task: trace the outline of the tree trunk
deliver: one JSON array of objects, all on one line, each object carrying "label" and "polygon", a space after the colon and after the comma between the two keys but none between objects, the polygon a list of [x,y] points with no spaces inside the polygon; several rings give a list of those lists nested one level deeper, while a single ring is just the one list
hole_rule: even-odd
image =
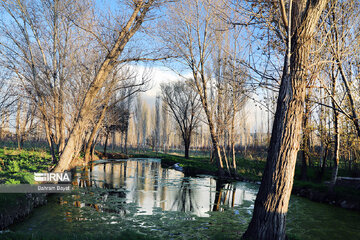
[{"label": "tree trunk", "polygon": [[302,158],[301,173],[301,179],[303,180],[307,180],[307,167],[309,163],[310,140],[310,132],[308,124],[310,119],[310,104],[308,100],[309,98],[310,93],[309,91],[305,101],[305,111],[303,127],[303,140],[302,144],[303,146],[301,158]]},{"label": "tree trunk", "polygon": [[227,170],[229,175],[231,175],[231,173],[229,163],[226,152],[225,145],[222,146],[222,147],[224,155],[224,159]]},{"label": "tree trunk", "polygon": [[[110,98],[108,96],[105,101],[106,101],[106,105],[103,108],[100,116],[99,119],[96,124],[92,130],[91,134],[85,148],[85,154],[84,159],[85,165],[87,165],[90,159],[90,156],[93,143],[94,145],[94,140],[97,132],[101,125],[106,113],[108,106],[107,102],[108,102]],[[110,97],[110,94],[109,95]]]},{"label": "tree trunk", "polygon": [[111,133],[111,150],[113,153],[116,146],[117,146],[116,139],[116,133],[114,129]]},{"label": "tree trunk", "polygon": [[103,149],[104,153],[104,157],[106,154],[106,153],[108,141],[109,136],[110,132],[107,132],[106,135],[104,146],[104,151]]},{"label": "tree trunk", "polygon": [[193,70],[193,76],[195,80],[195,84],[200,97],[201,102],[206,115],[209,127],[210,135],[213,147],[215,151],[216,155],[215,154],[215,159],[218,170],[218,174],[220,177],[224,175],[223,161],[222,160],[221,149],[219,145],[219,140],[214,124],[211,111],[210,111],[208,103],[207,90],[207,84],[205,75],[204,70],[205,69],[201,68],[200,75],[201,85],[200,83],[198,73],[197,75],[198,70]]},{"label": "tree trunk", "polygon": [[124,139],[125,137],[124,142],[124,153],[127,154],[128,152],[127,148],[128,140],[128,133],[129,129],[127,128],[125,132],[125,134]]},{"label": "tree trunk", "polygon": [[21,105],[22,105],[20,100],[18,100],[17,108],[16,121],[16,135],[17,143],[17,147],[20,151],[21,147],[21,141],[20,124],[20,119],[21,109]]},{"label": "tree trunk", "polygon": [[59,103],[60,101],[59,112],[59,135],[60,133],[59,140],[59,155],[61,155],[64,149],[65,145],[65,138],[66,140],[65,133],[65,123],[63,105],[63,99],[62,80],[60,84],[61,85],[60,90]]},{"label": "tree trunk", "polygon": [[286,239],[285,231],[286,217],[292,187],[297,154],[299,149],[301,126],[303,118],[307,76],[306,76],[309,51],[311,36],[322,12],[328,0],[322,0],[312,1],[306,5],[307,1],[295,0],[290,6],[291,17],[289,17],[289,23],[288,36],[292,36],[288,42],[287,52],[285,60],[272,133],[266,164],[260,188],[255,203],[252,219],[247,230],[243,235],[243,239]]},{"label": "tree trunk", "polygon": [[190,144],[186,141],[184,145],[185,145],[185,158],[188,159],[189,159],[189,150]]},{"label": "tree trunk", "polygon": [[[220,177],[224,175],[224,168],[222,159],[221,150],[218,142],[218,138],[215,132],[215,128],[211,119],[211,117],[208,112],[208,111],[205,110],[205,112],[207,112],[209,128],[210,132],[211,142],[212,140],[213,149],[215,153],[215,155],[213,155],[213,159],[215,156],[215,161],[217,165],[218,170],[218,174]],[[207,107],[207,103],[205,108],[204,106],[204,109],[208,108]]]},{"label": "tree trunk", "polygon": [[360,126],[359,119],[357,113],[357,108],[356,108],[354,99],[350,86],[349,82],[347,78],[341,62],[338,58],[337,60],[337,64],[340,71],[341,77],[343,81],[344,85],[346,89],[346,93],[349,100],[349,106],[351,110],[352,114],[351,119],[354,124],[358,138],[360,138]]},{"label": "tree trunk", "polygon": [[[331,186],[332,188],[336,183],[338,171],[339,159],[339,149],[340,143],[339,124],[339,113],[340,112],[336,111],[335,104],[334,100],[332,100],[333,111],[334,123],[334,135],[335,139],[334,144],[334,155],[333,157],[334,163],[332,175]],[[335,96],[336,88],[336,79],[333,75],[333,81],[332,92],[333,96]]]},{"label": "tree trunk", "polygon": [[289,75],[284,75],[281,85],[280,90],[270,144],[266,165],[260,188],[255,202],[255,206],[252,220],[244,236],[244,239],[285,239],[285,229],[286,215],[292,187],[297,152],[299,148],[299,137],[303,112],[303,105],[305,89],[305,84],[298,83],[299,89],[291,89],[291,79]]},{"label": "tree trunk", "polygon": [[322,182],[323,177],[325,172],[327,156],[328,156],[329,147],[329,143],[326,143],[323,153],[323,155],[321,161],[321,167],[318,177],[318,181],[321,182]]},{"label": "tree trunk", "polygon": [[236,104],[235,93],[233,93],[233,113],[231,121],[231,144],[232,162],[232,168],[234,173],[236,173],[236,167],[237,169],[236,162],[235,145],[235,119],[237,108],[236,109]]},{"label": "tree trunk", "polygon": [[50,129],[49,127],[49,123],[46,116],[42,112],[43,121],[45,129],[46,138],[50,149],[50,152],[52,156],[52,160],[55,165],[57,163],[57,159],[55,153],[55,148],[54,143],[52,138],[52,134]]},{"label": "tree trunk", "polygon": [[232,159],[233,163],[232,164],[234,172],[235,174],[236,172],[237,167],[236,162],[236,158],[235,145],[233,141],[232,146]]}]

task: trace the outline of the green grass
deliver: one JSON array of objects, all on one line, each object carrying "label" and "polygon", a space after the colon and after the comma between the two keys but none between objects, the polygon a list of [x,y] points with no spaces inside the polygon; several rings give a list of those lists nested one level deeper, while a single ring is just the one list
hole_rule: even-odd
[{"label": "green grass", "polygon": [[[4,148],[0,148],[0,184],[30,184],[34,183],[34,177],[33,172],[40,172],[47,171],[51,163],[51,155],[44,151],[24,150],[20,150]],[[21,201],[25,201],[25,194],[21,193],[12,194],[6,193],[2,193],[0,196],[0,211],[6,208],[10,208],[18,202]]]},{"label": "green grass", "polygon": [[326,192],[328,191],[328,187],[325,185],[324,184],[311,182],[309,181],[295,180],[294,183],[294,187],[305,189],[311,189],[315,190],[319,192]]},{"label": "green grass", "polygon": [[128,155],[131,157],[138,158],[160,158],[162,161],[162,165],[166,167],[170,166],[176,163],[180,163],[180,166],[185,167],[191,170],[197,171],[206,174],[216,174],[216,170],[217,170],[216,166],[210,162],[209,158],[205,157],[198,157],[198,156],[187,159],[182,156],[169,154],[150,152],[144,152],[146,153],[138,154],[132,154]]},{"label": "green grass", "polygon": [[[161,158],[163,166],[170,166],[176,163],[180,163],[180,166],[190,169],[190,172],[198,173],[203,174],[211,174],[216,175],[217,171],[216,163],[211,163],[208,156],[192,156],[188,159],[187,159],[180,155],[159,153],[151,152],[147,152],[140,154],[130,154],[130,157],[141,158]],[[237,173],[244,178],[253,181],[260,181],[262,176],[263,170],[265,166],[265,160],[253,159],[253,160],[242,158],[237,158]]]},{"label": "green grass", "polygon": [[52,163],[51,156],[47,152],[43,151],[23,150],[10,149],[4,148],[0,148],[0,185],[5,183],[10,184],[17,184],[22,183],[24,184],[29,183],[33,183],[33,172],[43,172],[48,170]]}]

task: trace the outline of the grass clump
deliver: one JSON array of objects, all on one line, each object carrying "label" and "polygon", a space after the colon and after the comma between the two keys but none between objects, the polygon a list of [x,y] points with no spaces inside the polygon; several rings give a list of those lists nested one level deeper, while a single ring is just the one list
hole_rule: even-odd
[{"label": "grass clump", "polygon": [[[22,150],[4,148],[0,148],[0,184],[34,184],[34,172],[40,172],[47,171],[52,164],[50,155],[44,151]],[[2,193],[0,196],[0,211],[6,209],[10,209],[20,201],[25,201],[26,196],[22,193]],[[0,235],[3,240],[4,235]]]},{"label": "grass clump", "polygon": [[2,148],[0,150],[0,166],[1,170],[0,175],[0,184],[21,184],[30,184],[34,183],[33,178],[33,172],[42,172],[47,171],[52,164],[51,155],[43,151],[22,150]]}]

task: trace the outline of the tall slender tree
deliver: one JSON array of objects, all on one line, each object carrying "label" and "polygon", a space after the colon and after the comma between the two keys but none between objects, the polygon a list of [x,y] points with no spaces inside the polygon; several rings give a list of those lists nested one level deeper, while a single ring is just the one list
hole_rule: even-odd
[{"label": "tall slender tree", "polygon": [[279,5],[284,27],[287,31],[287,49],[285,57],[283,71],[272,133],[266,164],[259,191],[256,198],[252,219],[247,230],[243,235],[243,239],[286,239],[286,234],[285,230],[286,222],[286,216],[292,188],[297,154],[299,149],[301,128],[304,110],[304,106],[307,78],[307,71],[311,42],[320,17],[328,1],[329,0],[290,0],[288,6],[288,11],[286,11],[284,1],[280,0]]}]

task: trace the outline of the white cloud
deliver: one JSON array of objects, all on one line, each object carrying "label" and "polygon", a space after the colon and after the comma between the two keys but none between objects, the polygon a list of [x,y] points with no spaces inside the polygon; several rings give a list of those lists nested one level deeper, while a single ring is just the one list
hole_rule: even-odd
[{"label": "white cloud", "polygon": [[138,72],[140,78],[144,73],[145,73],[150,75],[151,81],[149,85],[149,90],[143,93],[142,92],[142,97],[150,106],[154,106],[156,96],[161,94],[160,93],[160,87],[161,83],[176,81],[182,78],[176,73],[165,67],[157,66],[153,66],[133,65],[128,66],[134,71]]},{"label": "white cloud", "polygon": [[156,95],[160,94],[160,84],[163,83],[175,81],[176,81],[182,78],[172,71],[166,68],[162,67],[151,67],[152,83],[152,88],[148,91],[145,93],[149,96],[156,97]]}]

